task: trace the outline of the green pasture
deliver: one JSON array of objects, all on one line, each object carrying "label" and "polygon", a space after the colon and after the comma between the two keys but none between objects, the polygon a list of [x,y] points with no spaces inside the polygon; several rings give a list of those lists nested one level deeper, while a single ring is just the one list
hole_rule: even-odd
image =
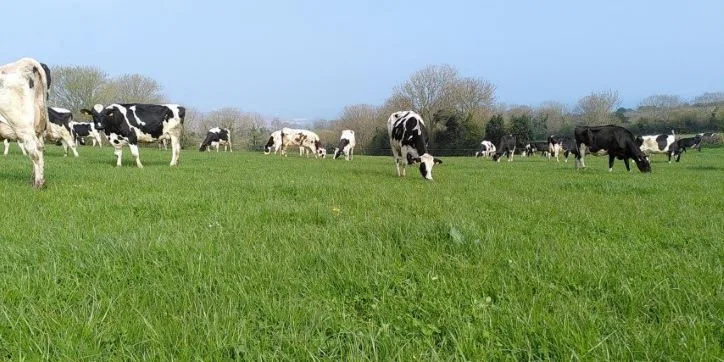
[{"label": "green pasture", "polygon": [[470,157],[449,157],[433,169],[434,182],[425,181],[413,167],[405,179],[396,177],[392,157],[355,156],[354,161],[304,159],[293,150],[288,157],[245,152],[201,153],[193,149],[183,149],[179,168],[169,168],[170,151],[141,148],[142,169],[136,168],[126,148],[123,167],[116,169],[112,149],[79,148],[80,158],[63,158],[60,146],[46,146],[46,188],[38,192],[30,186],[31,163],[14,144],[9,157],[0,160],[0,189],[4,206],[0,226],[0,360],[104,361],[109,360],[289,360],[556,360],[723,360],[724,349],[724,148],[685,153],[680,163],[667,164],[664,156],[653,155],[652,173],[626,172],[622,161],[616,161],[613,172],[607,172],[607,158],[587,158],[588,170],[576,171],[573,161],[556,163],[537,157],[499,163]]}]

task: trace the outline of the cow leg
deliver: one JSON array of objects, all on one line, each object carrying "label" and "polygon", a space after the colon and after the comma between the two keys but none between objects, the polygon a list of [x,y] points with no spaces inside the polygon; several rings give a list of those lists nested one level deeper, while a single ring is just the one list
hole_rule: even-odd
[{"label": "cow leg", "polygon": [[121,167],[122,163],[121,161],[122,159],[122,145],[118,144],[114,144],[114,155],[117,157],[116,164],[117,167]]},{"label": "cow leg", "polygon": [[577,155],[576,156],[577,168],[586,168],[585,163],[585,148],[586,146],[582,143],[578,146],[579,150],[579,154]]},{"label": "cow leg", "polygon": [[631,171],[630,167],[629,158],[624,157],[626,158],[624,158],[624,163],[627,170],[628,171],[630,172]]},{"label": "cow leg", "polygon": [[171,135],[170,137],[172,153],[172,157],[171,161],[170,166],[178,166],[179,162],[181,146],[180,143],[180,137],[176,135]]},{"label": "cow leg", "polygon": [[615,160],[615,158],[614,156],[609,154],[609,172],[612,172],[612,168]]},{"label": "cow leg", "polygon": [[10,143],[6,138],[4,141],[4,151],[3,156],[5,157],[7,156],[9,151]]},{"label": "cow leg", "polygon": [[35,188],[39,188],[43,187],[45,182],[44,175],[44,169],[43,146],[42,144],[35,135],[25,136],[18,135],[22,143],[22,147],[24,148],[24,152],[30,157],[33,163],[33,175],[34,177],[33,184]]},{"label": "cow leg", "polygon": [[60,141],[62,142],[64,148],[65,156],[67,156],[67,148],[71,147],[70,148],[74,156],[75,157],[79,157],[79,155],[73,143],[69,143],[64,139]]},{"label": "cow leg", "polygon": [[138,168],[143,168],[143,166],[140,160],[140,156],[139,152],[138,145],[129,143],[129,147],[130,151],[136,162]]}]

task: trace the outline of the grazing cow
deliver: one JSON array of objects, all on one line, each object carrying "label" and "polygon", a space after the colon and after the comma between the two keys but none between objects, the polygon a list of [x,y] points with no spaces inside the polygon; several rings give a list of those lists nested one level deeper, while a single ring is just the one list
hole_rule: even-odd
[{"label": "grazing cow", "polygon": [[555,157],[556,161],[559,162],[559,154],[562,150],[562,145],[560,141],[554,136],[552,135],[548,137],[548,147],[547,158],[549,161],[551,157]]},{"label": "grazing cow", "polygon": [[70,147],[73,153],[74,157],[79,157],[78,153],[76,149],[76,145],[73,134],[73,130],[70,125],[73,118],[71,111],[63,108],[53,107],[49,107],[48,110],[49,121],[44,134],[45,139],[55,142],[59,142],[62,144],[64,151],[64,156],[67,156],[68,147]]},{"label": "grazing cow", "polygon": [[345,160],[350,161],[353,157],[353,151],[356,144],[354,131],[350,130],[343,130],[340,139],[338,146],[335,150],[334,159],[336,159],[344,153]]},{"label": "grazing cow", "polygon": [[211,148],[215,147],[218,153],[221,145],[223,145],[225,151],[233,152],[232,146],[230,138],[230,129],[215,127],[210,129],[207,133],[206,137],[200,146],[199,151],[203,151],[205,150],[210,151],[210,147]]},{"label": "grazing cow", "polygon": [[305,150],[303,149],[308,149],[317,159],[318,155],[317,149],[322,146],[321,145],[319,136],[315,133],[311,131],[305,130],[286,128],[286,127],[281,130],[281,137],[282,143],[281,150],[281,154],[286,156],[286,149],[291,145],[298,146],[300,149],[300,156],[304,154]]},{"label": "grazing cow", "polygon": [[85,137],[90,137],[92,141],[92,147],[96,146],[101,147],[102,143],[100,134],[95,128],[92,122],[78,122],[72,121],[68,123],[73,132],[74,136],[74,140],[76,145],[85,145],[86,143]]},{"label": "grazing cow", "polygon": [[317,154],[324,159],[326,158],[327,152],[327,150],[323,147],[321,147],[317,149]]},{"label": "grazing cow", "polygon": [[502,136],[498,146],[497,150],[493,156],[493,161],[500,162],[500,158],[504,155],[507,155],[508,162],[512,162],[513,160],[517,142],[516,136],[511,134]]},{"label": "grazing cow", "polygon": [[106,107],[96,103],[92,109],[81,109],[82,113],[92,116],[96,129],[104,131],[110,143],[114,146],[117,159],[116,166],[121,167],[122,146],[127,143],[139,169],[143,167],[139,155],[138,142],[150,143],[165,138],[170,138],[172,150],[171,166],[178,166],[180,151],[180,138],[183,128],[183,123],[185,116],[185,107],[173,104],[158,105],[150,104],[112,104]]},{"label": "grazing cow", "polygon": [[534,141],[529,143],[524,146],[524,152],[522,152],[522,156],[530,156],[535,155],[536,152],[541,152],[542,156],[548,156],[549,142],[545,141]]},{"label": "grazing cow", "polygon": [[496,149],[495,145],[490,141],[484,139],[481,143],[481,147],[479,151],[475,153],[475,157],[481,156],[483,157],[490,158],[495,153]]},{"label": "grazing cow", "polygon": [[670,164],[672,155],[676,155],[676,162],[679,162],[681,154],[673,134],[669,135],[663,134],[658,135],[654,135],[640,136],[635,139],[636,143],[648,159],[651,154],[666,154],[668,157],[668,161]]},{"label": "grazing cow", "polygon": [[609,158],[609,171],[612,171],[613,163],[615,158],[623,159],[627,170],[630,171],[629,163],[629,159],[633,159],[641,172],[651,172],[651,167],[649,162],[643,153],[636,144],[633,134],[625,128],[612,125],[604,126],[576,126],[574,130],[574,134],[576,146],[573,150],[576,160],[576,164],[577,168],[585,168],[585,154],[587,150],[591,153],[598,155],[608,154]]},{"label": "grazing cow", "polygon": [[20,141],[33,163],[33,184],[35,188],[40,188],[45,184],[44,171],[43,143],[42,135],[47,126],[48,120],[47,98],[51,80],[49,67],[31,58],[23,58],[15,62],[0,66],[0,138]]},{"label": "grazing cow", "polygon": [[281,148],[282,143],[281,134],[281,130],[279,130],[271,133],[270,137],[269,137],[268,141],[264,147],[264,154],[269,154],[273,151],[275,155]]},{"label": "grazing cow", "polygon": [[679,149],[679,153],[686,152],[687,148],[697,149],[701,153],[701,147],[702,137],[698,135],[694,137],[682,138],[677,141],[677,145]]},{"label": "grazing cow", "polygon": [[390,139],[390,143],[397,171],[398,176],[404,177],[406,173],[406,166],[419,163],[419,169],[422,176],[428,180],[433,180],[432,175],[432,169],[435,164],[440,164],[443,162],[429,154],[427,148],[428,142],[428,138],[425,124],[421,116],[413,111],[399,111],[391,114],[388,120],[388,132]]}]

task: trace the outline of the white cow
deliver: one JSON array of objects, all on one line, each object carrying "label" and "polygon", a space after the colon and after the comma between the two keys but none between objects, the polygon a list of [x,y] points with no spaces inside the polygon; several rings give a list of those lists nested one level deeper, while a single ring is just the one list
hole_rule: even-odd
[{"label": "white cow", "polygon": [[356,144],[354,131],[350,130],[343,130],[340,139],[339,145],[335,150],[334,159],[336,159],[343,154],[345,155],[345,160],[350,161],[353,157],[353,151]]},{"label": "white cow", "polygon": [[0,66],[0,138],[21,141],[33,164],[33,184],[35,188],[40,188],[45,184],[44,171],[44,164],[42,135],[48,122],[47,97],[51,80],[49,67],[31,58],[24,58],[15,62]]},{"label": "white cow", "polygon": [[286,157],[286,150],[290,145],[295,146],[299,146],[301,155],[303,151],[301,150],[304,148],[308,149],[317,159],[318,155],[318,150],[321,146],[320,137],[315,133],[308,130],[304,130],[287,128],[283,128],[281,132],[281,141],[282,139],[281,154]]}]

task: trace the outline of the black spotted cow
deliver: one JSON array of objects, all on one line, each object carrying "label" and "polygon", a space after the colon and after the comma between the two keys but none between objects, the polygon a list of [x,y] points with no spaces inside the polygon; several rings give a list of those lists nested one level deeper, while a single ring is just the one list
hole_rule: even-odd
[{"label": "black spotted cow", "polygon": [[268,141],[264,147],[264,154],[269,154],[273,151],[275,155],[280,149],[282,145],[281,130],[276,131],[272,132],[268,140]]},{"label": "black spotted cow", "polygon": [[354,148],[356,144],[355,135],[354,131],[350,130],[343,130],[341,134],[340,140],[334,154],[334,160],[344,154],[346,161],[352,160]]},{"label": "black spotted cow", "polygon": [[428,151],[428,137],[426,127],[421,116],[413,111],[399,111],[391,114],[388,120],[388,134],[398,176],[403,177],[406,175],[406,165],[419,164],[419,169],[422,176],[428,180],[433,180],[432,175],[432,169],[435,164],[441,164],[442,161],[432,156]]},{"label": "black spotted cow", "polygon": [[95,128],[94,124],[91,122],[79,122],[71,121],[69,124],[73,132],[74,136],[74,140],[76,145],[86,145],[86,138],[90,137],[92,141],[92,147],[96,146],[101,147],[102,146],[102,142],[100,134]]},{"label": "black spotted cow", "polygon": [[305,154],[307,149],[313,154],[316,159],[320,155],[318,150],[321,146],[320,138],[317,134],[311,131],[298,129],[284,128],[281,131],[281,139],[282,143],[281,148],[281,155],[286,156],[287,154],[287,148],[290,146],[298,146],[300,150],[300,156]]},{"label": "black spotted cow", "polygon": [[51,82],[50,70],[46,65],[31,58],[23,58],[17,61],[0,66],[0,138],[7,140],[16,140],[21,142],[23,147],[33,163],[33,184],[34,188],[41,188],[45,183],[42,133],[46,130],[49,115],[47,107],[48,93]]},{"label": "black spotted cow", "polygon": [[143,167],[140,160],[138,142],[149,143],[156,142],[160,139],[169,138],[171,142],[172,152],[171,166],[178,166],[180,151],[180,137],[182,132],[185,115],[185,108],[175,104],[156,105],[152,104],[112,104],[106,107],[97,104],[91,109],[81,109],[82,113],[92,116],[96,129],[104,131],[109,141],[115,148],[114,153],[117,157],[116,166],[121,167],[122,147],[127,143],[139,169]]},{"label": "black spotted cow", "polygon": [[633,159],[641,172],[651,172],[651,167],[649,162],[644,154],[636,144],[633,134],[623,127],[612,125],[604,126],[576,126],[574,130],[574,134],[576,146],[573,150],[576,160],[576,168],[585,168],[585,153],[589,152],[595,155],[603,155],[608,154],[609,158],[609,171],[612,171],[614,160],[616,158],[623,160],[627,170],[630,171],[629,163],[629,159]]},{"label": "black spotted cow", "polygon": [[668,162],[671,163],[672,156],[676,156],[676,162],[679,162],[681,155],[674,135],[658,134],[660,135],[649,135],[636,137],[635,142],[648,159],[651,154],[666,154],[668,157]]},{"label": "black spotted cow", "polygon": [[493,161],[500,162],[500,158],[505,155],[508,159],[508,162],[512,162],[514,157],[515,152],[517,143],[517,139],[515,135],[509,134],[501,137],[499,144],[495,153],[492,157]]},{"label": "black spotted cow", "polygon": [[214,127],[209,130],[204,140],[200,146],[199,151],[203,151],[205,150],[210,151],[210,149],[215,147],[217,152],[219,152],[219,148],[223,145],[225,151],[233,152],[231,141],[231,133],[229,129],[224,128]]},{"label": "black spotted cow", "polygon": [[63,108],[53,107],[49,107],[48,110],[49,121],[44,134],[45,139],[54,142],[60,142],[64,151],[64,156],[67,156],[69,146],[75,157],[79,157],[78,153],[76,149],[76,145],[73,134],[73,129],[70,124],[73,118],[71,111]]}]

